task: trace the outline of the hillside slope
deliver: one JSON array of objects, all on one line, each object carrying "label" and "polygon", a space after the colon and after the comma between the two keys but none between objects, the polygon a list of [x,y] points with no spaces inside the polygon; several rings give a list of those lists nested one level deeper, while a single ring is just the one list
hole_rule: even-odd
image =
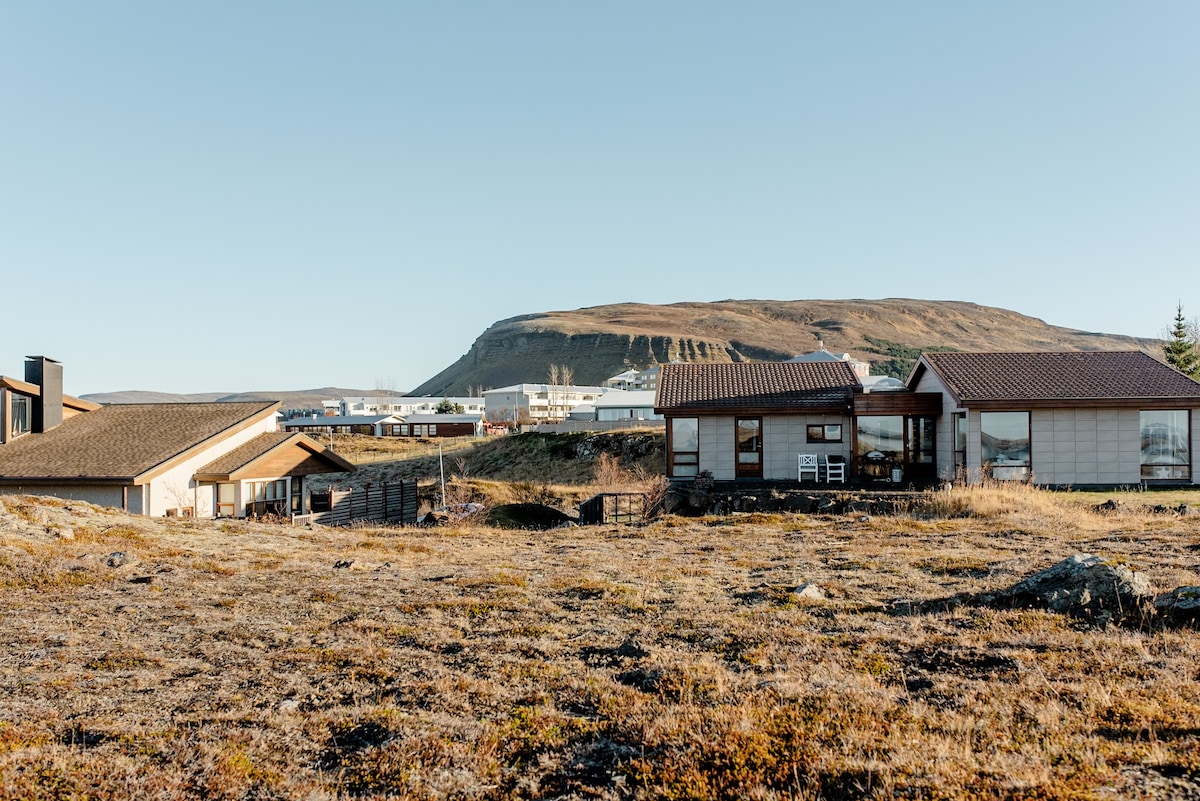
[{"label": "hillside slope", "polygon": [[570,364],[575,385],[593,385],[632,366],[642,367],[671,360],[719,362],[786,359],[817,348],[820,340],[833,352],[847,352],[873,363],[874,373],[903,375],[918,350],[937,348],[968,350],[1075,350],[1140,349],[1160,356],[1158,340],[1066,329],[1008,310],[959,301],[893,300],[733,300],[655,305],[628,303],[520,316],[499,321],[488,328],[459,360],[414,390],[419,395],[466,394],[470,389],[546,380],[549,364]]}]

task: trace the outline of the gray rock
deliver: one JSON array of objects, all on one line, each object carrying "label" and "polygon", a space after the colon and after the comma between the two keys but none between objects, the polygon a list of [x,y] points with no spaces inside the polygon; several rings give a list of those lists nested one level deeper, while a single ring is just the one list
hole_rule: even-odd
[{"label": "gray rock", "polygon": [[1022,581],[990,598],[992,605],[1041,608],[1089,620],[1100,625],[1109,623],[1142,622],[1152,613],[1155,592],[1145,574],[1138,573],[1125,566],[1091,554],[1076,554]]},{"label": "gray rock", "polygon": [[1172,625],[1195,626],[1200,620],[1200,586],[1182,586],[1158,596],[1153,603],[1157,612],[1165,622]]}]

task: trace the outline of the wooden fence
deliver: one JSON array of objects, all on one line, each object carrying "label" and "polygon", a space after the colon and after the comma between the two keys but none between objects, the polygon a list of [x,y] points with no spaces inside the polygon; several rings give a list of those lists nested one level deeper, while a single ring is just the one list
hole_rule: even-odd
[{"label": "wooden fence", "polygon": [[411,524],[416,522],[418,509],[417,486],[416,481],[401,481],[395,483],[342,491],[330,490],[309,494],[309,514],[293,516],[292,520],[295,525],[314,523],[327,526],[345,526],[355,523],[384,522],[388,523]]}]

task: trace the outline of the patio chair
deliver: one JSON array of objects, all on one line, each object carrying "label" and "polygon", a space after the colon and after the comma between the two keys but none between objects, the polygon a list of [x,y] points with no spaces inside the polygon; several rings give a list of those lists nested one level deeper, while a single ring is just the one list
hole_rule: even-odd
[{"label": "patio chair", "polygon": [[813,481],[819,481],[819,467],[817,454],[798,454],[798,479],[801,483],[805,478],[806,473],[811,472]]},{"label": "patio chair", "polygon": [[846,465],[840,456],[831,457],[826,454],[824,461],[826,476],[826,481],[831,483],[835,481],[843,483],[846,481]]}]

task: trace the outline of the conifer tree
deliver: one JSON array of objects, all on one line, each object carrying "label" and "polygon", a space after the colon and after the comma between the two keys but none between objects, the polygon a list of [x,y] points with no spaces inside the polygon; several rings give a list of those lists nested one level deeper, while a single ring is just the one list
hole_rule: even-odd
[{"label": "conifer tree", "polygon": [[1167,363],[1182,373],[1196,379],[1200,379],[1200,344],[1196,340],[1183,314],[1181,302],[1177,307],[1177,313],[1173,327],[1169,333],[1169,338],[1163,346],[1164,355]]}]

